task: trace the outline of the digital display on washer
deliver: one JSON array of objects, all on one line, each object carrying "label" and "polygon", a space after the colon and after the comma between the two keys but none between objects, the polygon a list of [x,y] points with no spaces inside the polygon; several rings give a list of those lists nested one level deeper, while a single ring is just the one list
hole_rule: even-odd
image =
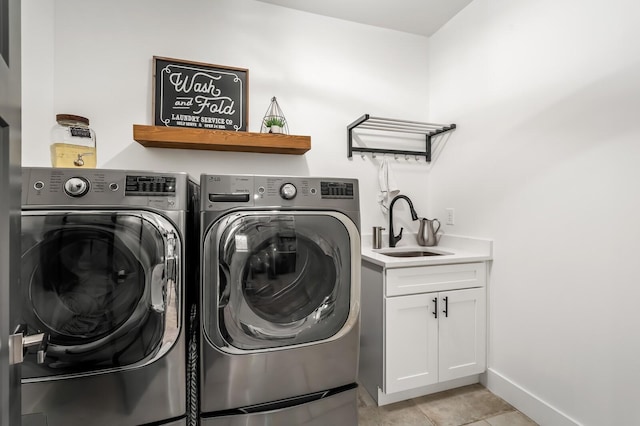
[{"label": "digital display on washer", "polygon": [[346,199],[353,199],[354,197],[353,183],[337,182],[321,181],[321,198]]},{"label": "digital display on washer", "polygon": [[140,176],[126,175],[126,182],[125,195],[175,195],[176,187],[176,178],[169,176]]}]

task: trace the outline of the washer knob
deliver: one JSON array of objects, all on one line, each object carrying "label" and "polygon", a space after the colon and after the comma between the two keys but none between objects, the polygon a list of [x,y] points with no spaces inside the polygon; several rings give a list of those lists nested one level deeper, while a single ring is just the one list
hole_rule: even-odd
[{"label": "washer knob", "polygon": [[72,177],[65,182],[64,187],[65,192],[69,195],[73,197],[81,197],[85,195],[89,191],[90,187],[89,181],[87,179],[80,177]]},{"label": "washer knob", "polygon": [[290,200],[294,198],[297,194],[297,189],[293,184],[289,183],[286,183],[281,186],[280,190],[280,194],[282,198],[286,200]]}]

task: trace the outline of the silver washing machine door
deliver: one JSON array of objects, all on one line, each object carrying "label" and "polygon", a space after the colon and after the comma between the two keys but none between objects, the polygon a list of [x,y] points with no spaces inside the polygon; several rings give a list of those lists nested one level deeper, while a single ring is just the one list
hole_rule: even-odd
[{"label": "silver washing machine door", "polygon": [[354,246],[359,247],[359,235],[356,227],[348,217],[336,212],[238,212],[223,217],[210,228],[204,239],[204,278],[203,286],[204,328],[209,339],[222,350],[233,353],[305,344],[335,338],[352,326],[358,314],[359,287],[354,277],[353,265],[359,265],[358,257],[354,262]]},{"label": "silver washing machine door", "polygon": [[157,214],[144,212],[92,212],[22,212],[22,312],[24,321],[30,331],[46,333],[49,342],[44,363],[38,364],[34,356],[28,357],[23,369],[23,380],[35,380],[70,374],[74,375],[151,363],[177,339],[179,327],[177,282],[180,244],[177,231],[170,222]]}]

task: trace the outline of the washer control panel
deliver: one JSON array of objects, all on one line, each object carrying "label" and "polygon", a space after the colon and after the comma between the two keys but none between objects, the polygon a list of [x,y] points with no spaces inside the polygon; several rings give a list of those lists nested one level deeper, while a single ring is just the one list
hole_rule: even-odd
[{"label": "washer control panel", "polygon": [[353,179],[301,177],[288,177],[249,175],[212,175],[202,174],[201,179],[201,193],[202,207],[206,210],[219,211],[242,207],[300,207],[328,209],[334,208],[357,209],[359,202],[357,192],[357,180]]},{"label": "washer control panel", "polygon": [[186,196],[188,176],[184,173],[169,173],[104,169],[87,169],[79,170],[67,168],[51,168],[25,167],[23,171],[22,205],[48,205],[52,206],[73,205],[114,205],[145,206],[167,210],[180,210],[186,208]]}]

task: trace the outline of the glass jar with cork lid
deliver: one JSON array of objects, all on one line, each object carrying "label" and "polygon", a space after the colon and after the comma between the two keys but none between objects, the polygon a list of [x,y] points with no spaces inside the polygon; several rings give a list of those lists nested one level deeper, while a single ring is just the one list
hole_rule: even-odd
[{"label": "glass jar with cork lid", "polygon": [[97,163],[96,154],[96,138],[95,133],[89,126],[89,119],[81,116],[66,114],[57,114],[56,119],[57,123],[53,128],[51,132],[51,143],[50,147],[52,166],[56,167],[79,168],[95,168]]}]

